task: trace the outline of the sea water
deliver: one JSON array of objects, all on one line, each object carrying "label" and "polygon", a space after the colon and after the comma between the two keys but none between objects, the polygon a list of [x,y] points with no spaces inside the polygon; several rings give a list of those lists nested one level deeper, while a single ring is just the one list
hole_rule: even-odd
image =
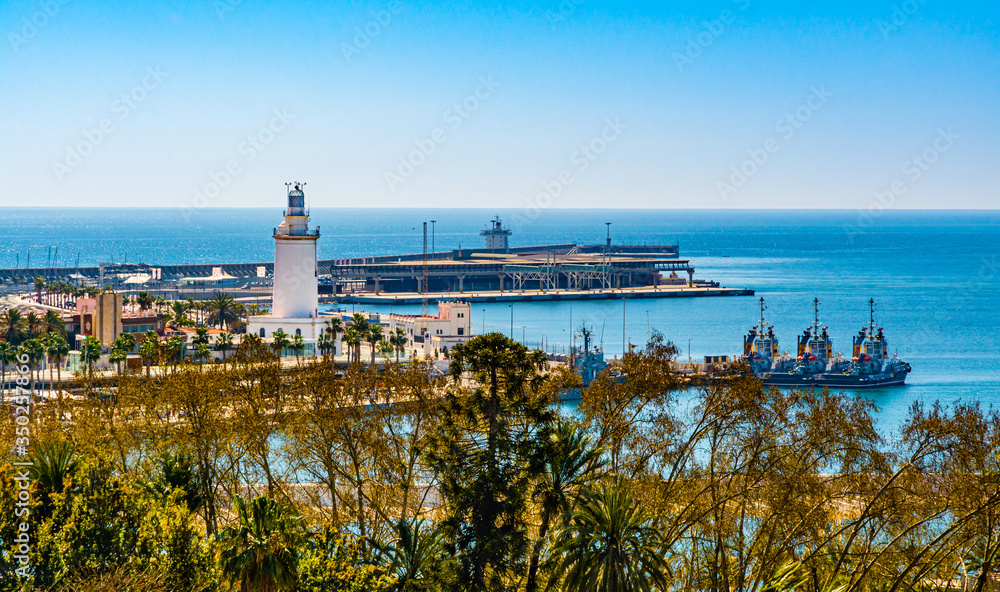
[{"label": "sea water", "polygon": [[[602,244],[609,228],[614,244],[680,244],[680,258],[693,260],[697,279],[714,280],[727,287],[752,288],[757,296],[473,305],[473,331],[499,331],[536,346],[563,352],[585,324],[611,359],[631,344],[642,345],[654,330],[678,345],[680,360],[741,353],[743,336],[759,319],[758,297],[765,298],[767,322],[774,326],[782,350],[794,351],[796,336],[813,322],[813,299],[818,297],[820,322],[828,326],[836,351],[850,353],[851,337],[868,322],[870,297],[877,301],[876,322],[885,328],[890,350],[913,366],[905,386],[864,392],[879,406],[879,425],[887,432],[900,425],[913,401],[981,401],[985,406],[1000,404],[1000,212],[824,211],[775,211],[547,210],[543,211],[312,209],[312,224],[321,226],[320,255],[321,259],[422,252],[422,223],[428,220],[428,243],[439,251],[482,247],[480,232],[495,214],[511,224],[511,246],[572,243]],[[48,209],[0,208],[0,268],[25,267],[30,252],[31,265],[93,265],[105,261],[159,264],[273,261],[272,229],[281,221],[280,209],[207,209],[183,215],[177,209]],[[373,312],[418,313],[420,306],[368,307]]]}]

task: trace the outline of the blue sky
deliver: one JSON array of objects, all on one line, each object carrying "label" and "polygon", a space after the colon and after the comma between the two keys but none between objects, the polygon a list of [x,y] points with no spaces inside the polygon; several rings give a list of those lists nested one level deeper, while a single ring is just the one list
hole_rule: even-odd
[{"label": "blue sky", "polygon": [[327,207],[642,208],[998,208],[996,170],[1000,153],[1000,42],[995,3],[953,5],[935,0],[816,3],[767,3],[749,0],[690,3],[615,3],[590,0],[437,4],[407,1],[327,3],[232,0],[173,2],[3,1],[0,5],[0,136],[0,206],[159,206],[191,211],[212,207],[281,205],[285,181],[307,180],[311,205]]}]

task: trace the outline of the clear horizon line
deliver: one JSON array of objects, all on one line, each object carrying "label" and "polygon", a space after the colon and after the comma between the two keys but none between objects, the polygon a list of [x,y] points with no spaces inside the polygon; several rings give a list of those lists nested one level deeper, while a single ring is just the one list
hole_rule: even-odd
[{"label": "clear horizon line", "polygon": [[[778,207],[716,208],[676,207],[654,208],[629,207],[585,208],[561,207],[550,207],[540,211],[554,210],[564,211],[698,211],[715,212],[736,211],[829,212],[867,212],[867,208],[784,208]],[[525,209],[521,207],[461,207],[439,206],[418,207],[374,206],[361,207],[353,206],[309,206],[308,210],[387,210],[414,211],[418,210],[483,211],[514,211]],[[26,206],[0,205],[0,210],[29,210],[80,209],[103,210],[179,210],[182,206],[53,206],[40,205]],[[1000,208],[898,208],[879,210],[882,215],[894,212],[1000,212]],[[285,207],[280,205],[273,206],[207,206],[198,210],[279,210]]]}]

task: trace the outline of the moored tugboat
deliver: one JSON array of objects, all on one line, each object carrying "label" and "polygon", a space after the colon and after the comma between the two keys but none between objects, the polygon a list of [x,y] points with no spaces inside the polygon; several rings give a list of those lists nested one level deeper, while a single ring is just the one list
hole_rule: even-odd
[{"label": "moored tugboat", "polygon": [[876,302],[870,298],[870,320],[868,326],[861,329],[854,339],[852,360],[842,368],[832,369],[818,377],[817,386],[857,388],[865,388],[903,385],[911,368],[909,364],[901,360],[895,355],[889,356],[886,338],[882,327],[877,327],[874,320]]},{"label": "moored tugboat", "polygon": [[787,356],[779,356],[778,339],[774,332],[774,327],[766,325],[764,312],[767,308],[765,301],[762,297],[759,301],[760,307],[760,323],[752,328],[744,339],[744,356],[753,371],[760,376],[766,375],[777,369],[784,370],[790,365],[791,359]]},{"label": "moored tugboat", "polygon": [[805,329],[803,333],[798,337],[796,358],[791,363],[787,363],[782,366],[775,365],[769,372],[758,375],[766,386],[781,386],[788,387],[813,385],[818,378],[825,372],[831,364],[838,365],[843,361],[832,359],[832,341],[825,326],[819,322],[819,300],[814,298],[814,323]]}]

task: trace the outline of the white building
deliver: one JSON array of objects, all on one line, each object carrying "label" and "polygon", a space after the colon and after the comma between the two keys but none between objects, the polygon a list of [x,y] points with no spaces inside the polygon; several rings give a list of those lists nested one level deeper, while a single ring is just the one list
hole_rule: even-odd
[{"label": "white building", "polygon": [[393,314],[388,316],[390,334],[394,333],[397,327],[402,328],[408,338],[406,349],[407,353],[416,358],[433,357],[435,352],[442,353],[459,344],[467,342],[471,337],[471,304],[463,302],[454,302],[450,303],[438,303],[438,316],[420,316]]},{"label": "white building", "polygon": [[481,236],[485,237],[486,241],[486,249],[494,253],[509,253],[509,238],[512,234],[510,229],[503,227],[500,217],[496,217],[491,223],[491,227],[480,232]]},{"label": "white building", "polygon": [[291,338],[300,334],[307,346],[304,355],[312,355],[315,351],[315,345],[325,326],[325,321],[319,317],[317,243],[320,236],[319,227],[311,232],[309,228],[309,214],[305,206],[303,184],[295,183],[287,193],[288,208],[284,213],[284,221],[274,230],[275,254],[273,281],[273,299],[271,316],[250,317],[248,325],[248,333],[254,333],[265,339],[270,339],[275,331],[281,330]]}]

